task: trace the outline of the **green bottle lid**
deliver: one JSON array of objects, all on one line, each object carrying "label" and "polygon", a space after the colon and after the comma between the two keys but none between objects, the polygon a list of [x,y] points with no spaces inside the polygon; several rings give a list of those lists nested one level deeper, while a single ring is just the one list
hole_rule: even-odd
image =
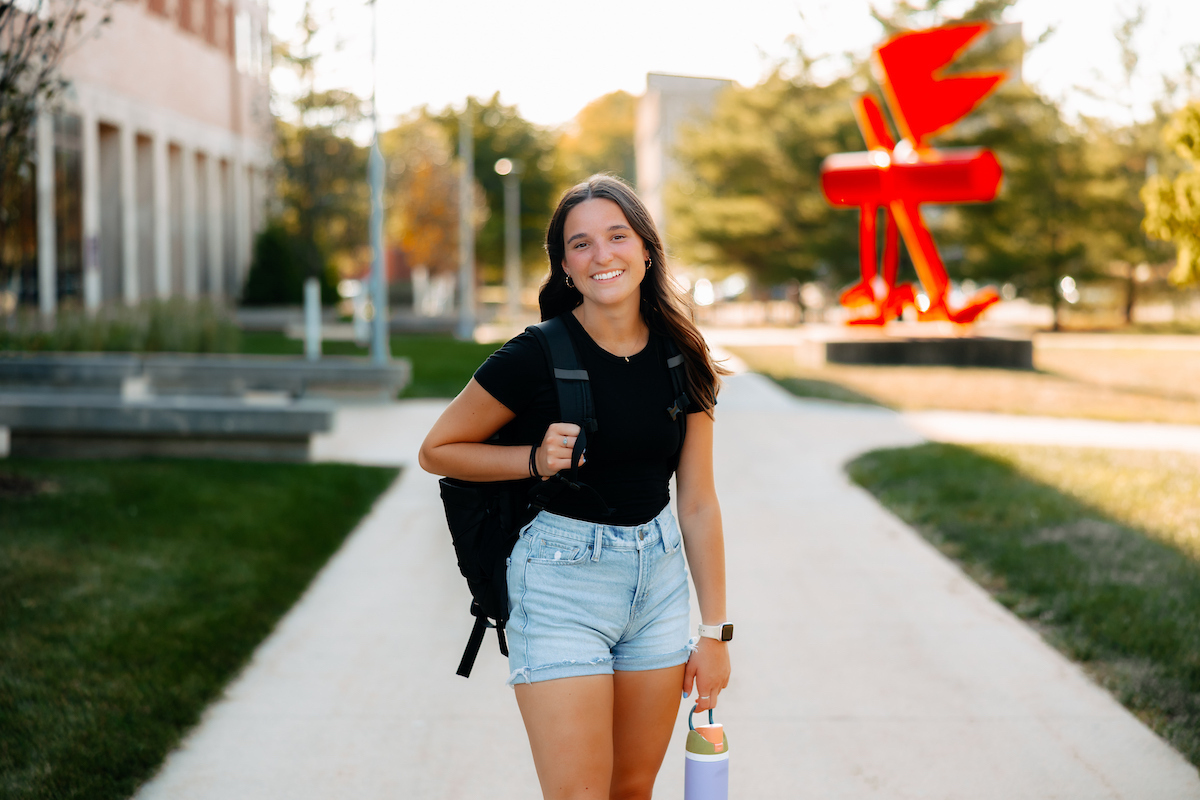
[{"label": "green bottle lid", "polygon": [[[708,710],[709,726],[701,726],[701,730],[697,730],[693,723],[692,718],[698,708],[694,705],[689,715],[689,731],[686,742],[686,753],[702,756],[726,756],[729,751],[729,743],[722,726],[714,722],[712,709]],[[714,741],[716,732],[720,732],[720,743]]]}]

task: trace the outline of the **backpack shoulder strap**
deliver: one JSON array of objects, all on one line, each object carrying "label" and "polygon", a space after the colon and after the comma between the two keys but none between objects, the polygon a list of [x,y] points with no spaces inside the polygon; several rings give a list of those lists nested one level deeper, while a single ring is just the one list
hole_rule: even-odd
[{"label": "backpack shoulder strap", "polygon": [[583,367],[574,343],[564,320],[559,316],[526,328],[534,334],[540,343],[547,358],[551,373],[556,385],[559,403],[559,413],[563,420],[580,425],[586,433],[594,433],[597,429],[589,375]]},{"label": "backpack shoulder strap", "polygon": [[666,364],[670,373],[674,395],[674,401],[667,411],[673,421],[682,416],[686,423],[686,408],[690,401],[686,393],[686,373],[685,360],[674,341],[669,337],[665,337],[667,354]]},{"label": "backpack shoulder strap", "polygon": [[580,455],[586,450],[588,434],[598,430],[589,375],[582,363],[566,323],[561,315],[526,328],[540,343],[556,387],[560,419],[580,425],[580,433],[574,445],[569,480],[560,473],[554,479],[538,482],[531,493],[531,504],[536,508],[543,508],[565,487],[577,490],[585,487],[596,499],[606,515],[612,512],[595,490],[579,483],[577,474]]},{"label": "backpack shoulder strap", "polygon": [[[666,410],[671,419],[678,424],[680,433],[680,454],[686,434],[687,407],[690,401],[686,393],[686,370],[685,359],[673,339],[669,336],[664,336],[666,355],[666,363],[671,379],[674,398],[673,403]],[[674,460],[677,469],[679,461],[679,452]]]}]

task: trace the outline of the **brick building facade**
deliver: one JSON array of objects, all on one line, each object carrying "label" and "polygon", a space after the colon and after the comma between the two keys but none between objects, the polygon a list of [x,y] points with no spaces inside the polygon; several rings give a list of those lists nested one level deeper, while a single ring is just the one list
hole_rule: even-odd
[{"label": "brick building facade", "polygon": [[131,305],[148,298],[189,297],[237,298],[248,268],[252,239],[264,219],[273,132],[269,101],[270,44],[265,0],[127,0],[113,4],[112,21],[76,45],[61,67],[71,85],[55,110],[43,114],[37,122],[35,168],[18,243],[9,242],[2,286],[8,303],[39,307],[43,314],[51,317],[62,302],[77,302],[88,309],[116,303]]}]

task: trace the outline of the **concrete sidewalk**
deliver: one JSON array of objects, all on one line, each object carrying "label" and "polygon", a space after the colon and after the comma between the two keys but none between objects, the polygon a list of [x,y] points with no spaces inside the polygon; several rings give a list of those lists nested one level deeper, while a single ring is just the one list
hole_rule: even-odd
[{"label": "concrete sidewalk", "polygon": [[[732,798],[1200,798],[1197,771],[925,542],[846,478],[841,465],[860,451],[921,442],[922,436],[890,410],[798,401],[757,375],[731,377],[719,407],[715,459],[727,533],[730,614],[739,626],[733,647],[734,679],[719,708],[731,739]],[[415,467],[415,449],[444,402],[405,402],[392,407],[347,409],[316,449],[322,458],[408,466],[230,687],[139,798],[531,798],[540,796],[523,728],[494,638],[488,638],[470,681],[453,675],[471,623],[465,586],[458,575],[433,478]],[[680,720],[655,797],[682,798],[683,705]]]},{"label": "concrete sidewalk", "polygon": [[913,411],[901,413],[904,421],[918,432],[933,440],[958,443],[1038,444],[1072,447],[1099,447],[1116,449],[1159,450],[1200,453],[1200,426],[1162,423],[1124,422],[1084,419],[1028,416],[956,411]]}]

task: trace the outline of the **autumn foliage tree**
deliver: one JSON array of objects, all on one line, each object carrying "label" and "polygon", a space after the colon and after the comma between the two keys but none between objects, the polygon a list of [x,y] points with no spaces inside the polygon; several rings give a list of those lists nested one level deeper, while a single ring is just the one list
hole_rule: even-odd
[{"label": "autumn foliage tree", "polygon": [[636,184],[635,129],[638,98],[624,91],[617,91],[602,96],[586,105],[566,127],[558,141],[557,146],[565,189],[597,173],[610,173],[622,178],[631,184]]},{"label": "autumn foliage tree", "polygon": [[1200,102],[1193,102],[1176,113],[1163,133],[1164,139],[1192,167],[1171,178],[1160,174],[1149,178],[1141,193],[1146,209],[1144,224],[1146,232],[1153,237],[1174,243],[1177,249],[1177,262],[1170,279],[1179,286],[1200,284]]},{"label": "autumn foliage tree", "polygon": [[[559,163],[553,133],[523,118],[516,107],[502,104],[498,92],[486,101],[475,98],[468,98],[468,109],[473,119],[474,151],[473,172],[477,185],[482,192],[487,213],[478,229],[476,244],[476,253],[483,281],[490,283],[498,283],[503,273],[504,253],[504,198],[503,179],[495,171],[495,163],[503,157],[520,163],[523,171],[521,175],[520,222],[522,262],[527,272],[539,271],[544,267],[543,238],[557,195]],[[460,110],[447,109],[433,117],[442,128],[448,141],[457,142]]]},{"label": "autumn foliage tree", "polygon": [[447,273],[457,270],[458,248],[458,177],[452,149],[445,130],[422,109],[381,135],[381,148],[389,167],[387,188],[388,206],[385,237],[389,245],[401,248],[411,266],[423,266],[432,273]]}]

